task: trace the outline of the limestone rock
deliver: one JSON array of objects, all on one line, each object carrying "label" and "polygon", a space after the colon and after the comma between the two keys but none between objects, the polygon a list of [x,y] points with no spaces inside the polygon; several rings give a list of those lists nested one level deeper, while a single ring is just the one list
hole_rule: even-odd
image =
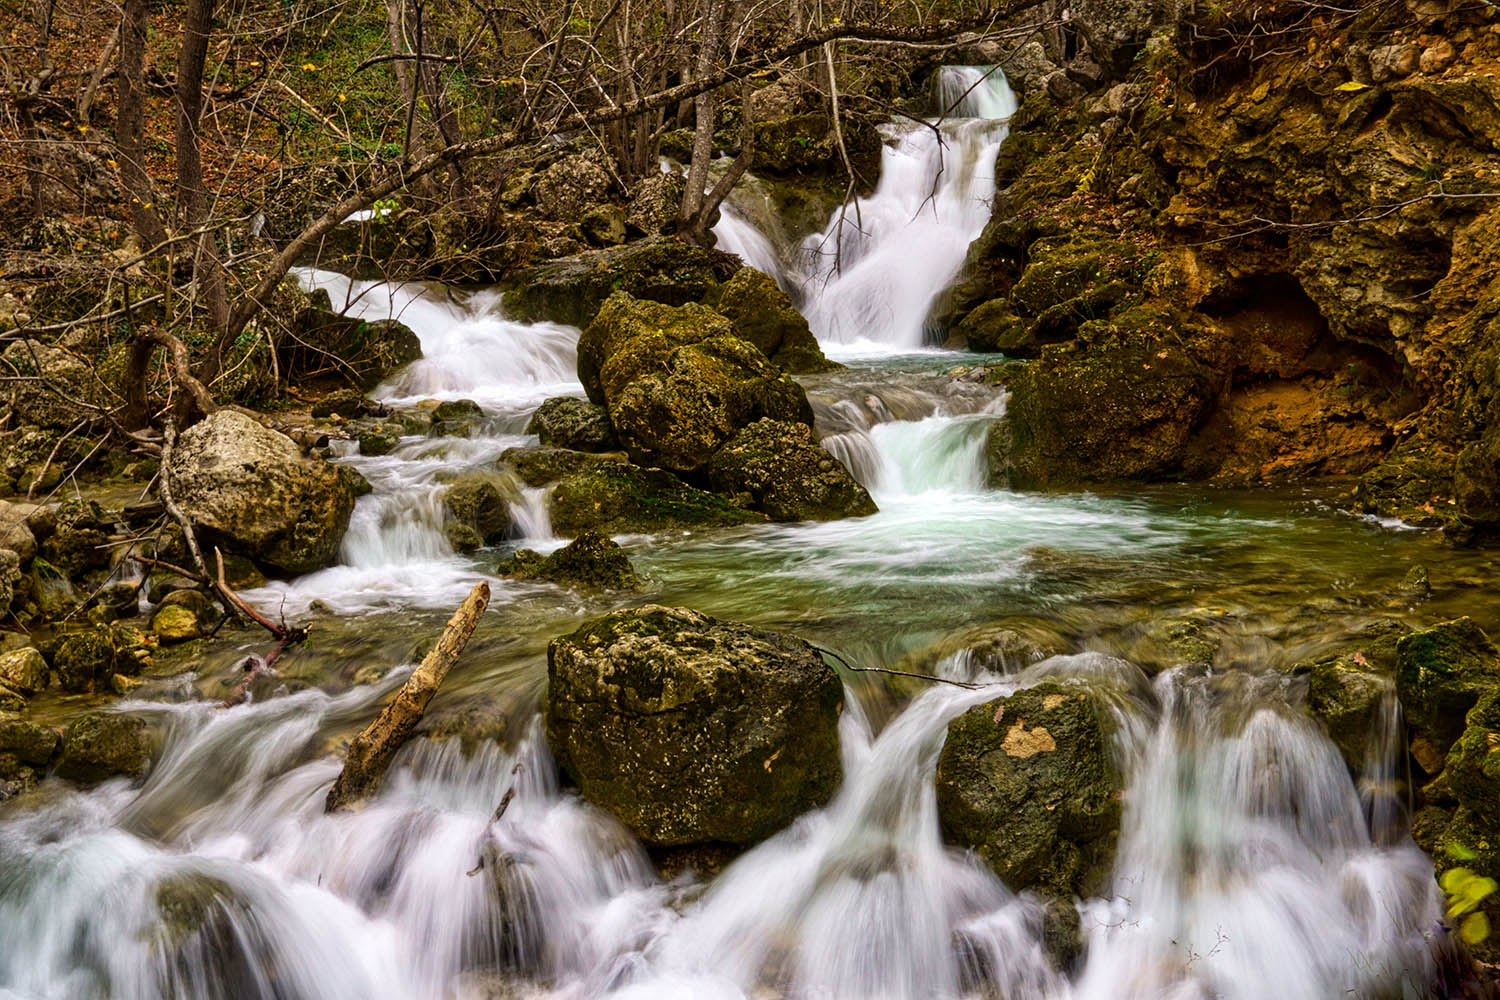
[{"label": "limestone rock", "polygon": [[1104,887],[1111,865],[1121,817],[1122,780],[1110,757],[1109,741],[1114,727],[1106,710],[1078,687],[1048,683],[970,709],[951,723],[936,775],[939,816],[949,839],[974,849],[1014,892],[1033,887],[1064,897],[1093,894]]},{"label": "limestone rock", "polygon": [[153,751],[153,740],[144,719],[126,714],[95,712],[79,717],[68,726],[62,736],[62,755],[56,770],[58,776],[86,784],[91,784],[119,776],[142,777],[150,767]]},{"label": "limestone rock", "polygon": [[201,637],[203,632],[198,618],[190,608],[178,603],[162,604],[153,615],[150,622],[150,630],[164,644],[173,644],[187,641]]},{"label": "limestone rock", "polygon": [[509,504],[497,485],[487,477],[476,474],[462,476],[446,489],[443,495],[444,504],[457,522],[472,529],[485,545],[505,539],[512,523]]},{"label": "limestone rock", "polygon": [[843,691],[838,676],[808,644],[791,636],[712,618],[684,609],[648,606],[599,618],[550,644],[546,722],[549,743],[565,773],[578,784],[586,800],[610,812],[652,845],[675,845],[706,841],[749,843],[770,835],[800,813],[827,802],[842,776],[837,726]]},{"label": "limestone rock", "polygon": [[0,683],[24,695],[30,696],[45,690],[50,681],[50,668],[40,651],[32,646],[0,654]]},{"label": "limestone rock", "polygon": [[8,404],[14,416],[13,422],[22,422],[46,428],[68,429],[82,421],[99,420],[99,412],[86,404],[103,403],[102,386],[93,367],[83,359],[61,348],[30,340],[12,342],[0,355],[0,375],[12,380],[8,386]]},{"label": "limestone rock", "polygon": [[567,156],[546,168],[537,179],[533,191],[538,210],[547,219],[569,221],[576,221],[586,208],[601,201],[611,186],[611,177],[599,164],[585,156],[575,154]]},{"label": "limestone rock", "polygon": [[1397,643],[1396,690],[1411,728],[1440,747],[1449,746],[1464,731],[1466,715],[1484,693],[1500,684],[1500,654],[1483,631],[1470,618],[1462,618],[1411,633]]},{"label": "limestone rock", "polygon": [[729,496],[747,498],[744,505],[763,513],[775,521],[830,520],[875,514],[878,509],[867,492],[839,461],[812,440],[811,430],[804,424],[762,419],[743,428],[712,456],[705,470],[714,489]]},{"label": "limestone rock", "polygon": [[200,532],[200,543],[221,546],[254,559],[257,563],[289,573],[307,573],[333,562],[354,505],[354,488],[334,466],[320,458],[305,456],[294,441],[238,412],[222,409],[182,433],[168,470],[177,503]]},{"label": "limestone rock", "polygon": [[684,179],[677,173],[652,173],[639,182],[632,192],[626,215],[627,228],[631,231],[648,237],[670,232],[675,228],[684,190]]},{"label": "limestone rock", "polygon": [[553,528],[560,536],[571,537],[589,528],[605,534],[653,532],[671,529],[728,526],[764,521],[764,516],[738,507],[721,496],[692,487],[665,470],[610,463],[568,476],[555,486],[549,500]]},{"label": "limestone rock", "polygon": [[613,451],[618,445],[605,408],[595,403],[574,397],[555,397],[545,401],[537,408],[527,427],[527,432],[537,434],[541,445],[587,452],[600,452]]},{"label": "limestone rock", "polygon": [[783,371],[793,374],[813,373],[834,370],[840,367],[825,357],[807,322],[770,275],[747,266],[739,271],[719,288],[712,302],[714,309],[732,321],[734,333],[755,346]]},{"label": "limestone rock", "polygon": [[555,447],[511,448],[502,453],[501,461],[515,470],[517,477],[528,486],[535,487],[546,485],[578,473],[590,470],[600,465],[617,465],[626,463],[625,455],[618,453],[595,453]]},{"label": "limestone rock", "polygon": [[61,739],[56,731],[42,724],[24,720],[15,719],[0,721],[0,754],[14,754],[22,763],[37,766],[46,766],[58,750]]},{"label": "limestone rock", "polygon": [[509,563],[501,567],[501,572],[514,579],[543,581],[590,591],[602,592],[640,589],[641,582],[624,550],[614,541],[594,531],[584,530],[566,546],[545,557],[529,549],[518,550]]}]

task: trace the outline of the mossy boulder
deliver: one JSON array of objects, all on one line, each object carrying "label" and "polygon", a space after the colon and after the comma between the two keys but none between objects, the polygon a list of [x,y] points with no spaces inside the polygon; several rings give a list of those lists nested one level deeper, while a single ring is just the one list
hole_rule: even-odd
[{"label": "mossy boulder", "polygon": [[618,446],[606,409],[599,404],[574,397],[557,397],[546,400],[538,407],[527,426],[527,432],[537,435],[541,444],[545,446],[588,452],[605,452],[615,450]]},{"label": "mossy boulder", "polygon": [[1092,482],[1157,479],[1191,469],[1193,434],[1211,410],[1220,383],[1214,372],[1179,346],[1148,336],[1134,336],[1106,343],[1047,348],[1039,360],[1013,376],[1008,414],[993,434],[1009,435],[1009,450],[1004,456],[1010,481],[1017,486],[1064,486]]},{"label": "mossy boulder", "polygon": [[539,211],[547,220],[578,221],[587,209],[601,200],[612,186],[610,175],[598,162],[588,156],[573,154],[561,158],[540,172],[531,191]]},{"label": "mossy boulder", "polygon": [[1366,668],[1369,661],[1362,653],[1333,656],[1295,667],[1296,672],[1305,674],[1307,682],[1307,708],[1310,714],[1322,721],[1331,739],[1353,772],[1360,773],[1364,768],[1375,729],[1386,701],[1394,692],[1390,677]]},{"label": "mossy boulder", "polygon": [[625,464],[626,458],[622,453],[594,453],[557,447],[519,448],[508,449],[502,453],[500,461],[515,471],[517,477],[528,486],[535,487],[542,486],[603,464]]},{"label": "mossy boulder", "polygon": [[220,410],[183,433],[165,472],[171,479],[175,500],[200,533],[200,542],[249,557],[259,565],[292,574],[311,572],[334,561],[356,499],[351,481],[325,460],[303,454],[301,448],[290,438],[235,410]]},{"label": "mossy boulder", "polygon": [[38,649],[28,646],[0,654],[0,684],[27,696],[35,695],[46,689],[50,680],[50,670],[44,657]]},{"label": "mossy boulder", "polygon": [[107,688],[111,677],[120,670],[120,656],[108,635],[102,629],[68,634],[58,641],[52,654],[52,664],[57,674],[60,685],[65,691],[76,693],[90,693],[98,689]]},{"label": "mossy boulder", "polygon": [[528,549],[517,550],[510,562],[500,568],[503,574],[518,580],[539,580],[589,591],[602,592],[641,589],[641,582],[624,550],[613,540],[594,531],[585,530],[566,546],[546,556]]},{"label": "mossy boulder", "polygon": [[1397,643],[1396,691],[1409,724],[1439,748],[1451,745],[1464,730],[1466,716],[1483,694],[1500,684],[1500,654],[1484,632],[1473,620],[1465,617],[1411,633]]},{"label": "mossy boulder", "polygon": [[1463,806],[1471,810],[1476,819],[1489,834],[1488,840],[1500,835],[1500,685],[1486,691],[1467,714],[1463,731],[1448,750],[1441,780],[1447,792]]},{"label": "mossy boulder", "polygon": [[164,644],[174,644],[202,637],[203,632],[199,619],[189,607],[176,603],[162,605],[153,615],[150,622],[150,631]]},{"label": "mossy boulder", "polygon": [[141,777],[149,770],[153,754],[153,740],[145,719],[126,714],[95,712],[78,717],[64,731],[62,739],[62,755],[56,770],[58,776],[86,784],[90,784],[120,776]]},{"label": "mossy boulder", "polygon": [[770,835],[803,812],[828,802],[842,777],[837,724],[844,694],[838,676],[808,643],[788,635],[706,616],[687,609],[650,606],[609,614],[550,644],[546,722],[549,743],[565,774],[578,785],[585,799],[614,815],[650,844],[667,846],[703,842],[750,843]]},{"label": "mossy boulder", "polygon": [[977,306],[962,317],[953,330],[971,351],[989,353],[1003,353],[1013,357],[1034,357],[1041,346],[1028,324],[1018,316],[1006,299],[992,299]]},{"label": "mossy boulder", "polygon": [[653,532],[674,529],[729,526],[766,521],[763,515],[738,507],[723,497],[692,487],[668,471],[621,463],[601,465],[566,477],[555,486],[549,500],[553,528],[560,536],[571,537],[590,528],[606,534]]},{"label": "mossy boulder", "polygon": [[493,480],[483,475],[473,474],[459,477],[443,492],[443,501],[454,521],[471,529],[484,544],[491,544],[503,540],[510,531],[512,523],[510,508],[505,496]]},{"label": "mossy boulder", "polygon": [[761,419],[741,429],[712,456],[705,470],[715,491],[743,500],[743,505],[763,513],[775,521],[830,520],[875,514],[878,509],[868,493],[836,458],[813,441],[810,429],[805,424]]},{"label": "mossy boulder", "polygon": [[347,316],[338,311],[326,290],[303,291],[289,278],[278,291],[272,307],[292,335],[277,337],[278,359],[284,378],[321,381],[353,386],[366,392],[422,356],[420,339],[411,329],[396,319],[370,320]]},{"label": "mossy boulder", "polygon": [[61,737],[56,730],[36,722],[18,719],[0,721],[0,754],[13,754],[21,763],[36,766],[44,766],[52,760],[61,742]]},{"label": "mossy boulder", "polygon": [[509,316],[528,322],[547,320],[586,328],[604,301],[617,289],[637,298],[674,305],[700,301],[738,268],[733,258],[691,246],[670,237],[662,236],[560,258],[517,271],[507,277],[504,303]]},{"label": "mossy boulder", "polygon": [[107,405],[104,385],[92,365],[82,358],[64,349],[33,340],[20,340],[12,343],[0,353],[0,377],[7,383],[6,396],[12,424],[25,423],[43,428],[68,429],[81,422],[91,422],[99,419],[98,405]]},{"label": "mossy boulder", "polygon": [[781,370],[794,374],[827,372],[843,367],[825,357],[806,320],[770,275],[746,266],[717,289],[710,301],[716,311],[731,320],[736,335],[754,345]]},{"label": "mossy boulder", "polygon": [[756,347],[734,335],[729,321],[711,309],[694,303],[675,309],[617,294],[607,301],[579,342],[579,375],[591,399],[604,404],[617,437],[635,462],[681,471],[697,470],[740,428],[761,417],[812,424],[812,411],[802,387],[771,364]]},{"label": "mossy boulder", "polygon": [[1110,742],[1114,727],[1107,710],[1083,689],[1049,682],[970,709],[951,723],[936,775],[939,816],[947,838],[976,851],[1014,892],[1032,888],[1063,898],[1096,894],[1106,886],[1121,820],[1122,779],[1110,756]]}]

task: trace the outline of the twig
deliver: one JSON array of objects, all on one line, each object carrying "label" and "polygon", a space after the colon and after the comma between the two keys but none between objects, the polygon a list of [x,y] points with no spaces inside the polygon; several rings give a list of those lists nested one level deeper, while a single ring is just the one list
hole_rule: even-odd
[{"label": "twig", "polygon": [[836,660],[847,669],[854,672],[869,673],[877,673],[911,678],[951,685],[971,690],[979,690],[989,686],[984,684],[954,680],[938,676],[878,667],[863,667],[853,665],[837,653],[824,647],[810,643],[815,650]]}]

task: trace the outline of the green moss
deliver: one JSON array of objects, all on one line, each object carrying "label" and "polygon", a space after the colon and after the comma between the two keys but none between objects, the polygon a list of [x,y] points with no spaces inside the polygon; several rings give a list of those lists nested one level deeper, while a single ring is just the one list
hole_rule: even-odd
[{"label": "green moss", "polygon": [[1396,680],[1398,696],[1410,724],[1440,748],[1449,746],[1463,731],[1467,714],[1485,692],[1494,688],[1500,680],[1500,654],[1482,630],[1470,618],[1462,618],[1409,634],[1398,642]]},{"label": "green moss", "polygon": [[743,268],[718,289],[711,300],[714,309],[732,321],[735,335],[752,344],[785,372],[797,374],[831,371],[843,367],[826,359],[804,318],[770,276],[752,268]]},{"label": "green moss", "polygon": [[501,567],[501,572],[515,579],[544,581],[591,591],[602,592],[641,589],[641,582],[623,549],[612,540],[594,531],[585,530],[564,548],[544,557],[530,550],[519,550],[508,565]]},{"label": "green moss", "polygon": [[628,465],[609,465],[571,475],[557,484],[550,499],[553,528],[560,534],[570,537],[590,528],[606,534],[650,532],[681,528],[729,526],[766,520],[762,515],[739,508],[720,496],[691,487],[667,471]]}]

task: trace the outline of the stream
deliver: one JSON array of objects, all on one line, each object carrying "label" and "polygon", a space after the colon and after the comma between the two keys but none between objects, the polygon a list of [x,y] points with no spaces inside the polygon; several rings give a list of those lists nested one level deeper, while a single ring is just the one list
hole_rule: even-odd
[{"label": "stream", "polygon": [[[1485,555],[1453,551],[1432,534],[1342,514],[1329,487],[1238,492],[1166,488],[1090,493],[1017,493],[985,486],[984,434],[1006,406],[1004,390],[945,374],[983,359],[927,347],[926,315],[984,224],[994,183],[989,169],[1016,101],[999,73],[954,66],[941,75],[939,121],[891,126],[879,188],[786,254],[731,202],[720,225],[721,245],[774,272],[844,371],[804,378],[822,442],[870,491],[881,511],[870,518],[619,538],[650,589],[641,599],[794,632],[857,664],[925,672],[978,685],[892,685],[881,675],[845,672],[844,783],[833,800],[713,874],[663,877],[635,837],[561,784],[537,721],[549,640],[617,605],[543,584],[494,579],[491,611],[431,708],[438,719],[497,718],[481,739],[413,740],[377,798],[358,813],[324,815],[324,797],[340,767],[339,744],[375,714],[455,605],[513,546],[555,550],[544,491],[517,489],[518,537],[503,549],[457,555],[443,535],[443,483],[536,438],[525,431],[530,412],[551,395],[583,395],[575,373],[576,329],[506,320],[495,292],[375,284],[310,270],[301,276],[357,316],[399,318],[421,337],[424,357],[374,394],[396,408],[432,399],[475,399],[486,419],[470,437],[407,437],[385,457],[339,452],[375,489],[359,501],[337,566],[247,593],[261,609],[319,623],[309,644],[283,664],[274,695],[225,712],[193,682],[222,673],[237,652],[206,653],[187,682],[149,687],[122,706],[152,720],[163,748],[143,786],[117,780],[84,792],[56,780],[0,817],[0,998],[114,998],[803,1000],[983,998],[1082,1000],[1325,1000],[1423,995],[1443,910],[1429,860],[1410,840],[1392,774],[1404,751],[1392,723],[1358,777],[1305,710],[1293,663],[1346,646],[1387,623],[1419,624],[1467,613],[1488,629],[1500,622]],[[1118,721],[1113,753],[1126,779],[1124,822],[1109,893],[1077,902],[1086,950],[1071,970],[1048,957],[1039,900],[1010,892],[975,856],[943,843],[932,778],[948,722],[971,706],[1049,680],[1099,691]],[[971,654],[975,631],[1004,626],[1069,652],[1026,665]],[[1182,665],[1163,627],[1184,622],[1213,645],[1212,665]],[[1413,564],[1431,568],[1433,593],[1419,598],[1400,585]]]}]

